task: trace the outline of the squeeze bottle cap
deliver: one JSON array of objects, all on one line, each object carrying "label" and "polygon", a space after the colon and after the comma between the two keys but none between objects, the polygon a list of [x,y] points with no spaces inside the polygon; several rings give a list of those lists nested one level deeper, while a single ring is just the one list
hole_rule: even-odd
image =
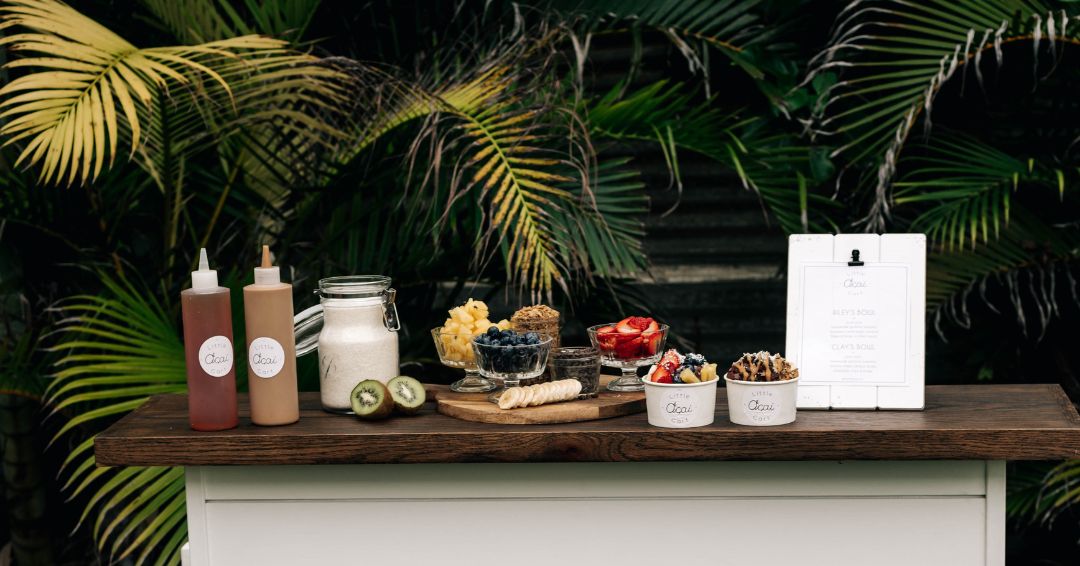
[{"label": "squeeze bottle cap", "polygon": [[262,245],[262,257],[261,266],[254,268],[254,284],[259,285],[272,285],[281,283],[280,274],[279,266],[273,266],[271,262],[269,247],[268,245]]},{"label": "squeeze bottle cap", "polygon": [[218,282],[217,271],[209,268],[206,249],[201,247],[200,252],[200,260],[198,270],[192,272],[192,289],[201,289],[219,287]]}]

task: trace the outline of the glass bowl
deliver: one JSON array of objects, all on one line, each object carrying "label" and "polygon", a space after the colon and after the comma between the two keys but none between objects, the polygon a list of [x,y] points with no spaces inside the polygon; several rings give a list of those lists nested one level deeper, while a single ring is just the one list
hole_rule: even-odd
[{"label": "glass bowl", "polygon": [[472,337],[461,334],[451,333],[443,333],[441,328],[433,328],[431,333],[441,363],[445,366],[465,371],[465,377],[451,384],[451,391],[466,393],[481,393],[494,390],[497,386],[494,382],[481,376],[476,363],[476,355],[471,345]]},{"label": "glass bowl", "polygon": [[[669,326],[662,323],[656,331],[619,332],[614,329],[617,323],[609,323],[590,326],[587,330],[591,342],[599,351],[602,365],[621,369],[622,376],[608,384],[608,391],[642,391],[644,387],[637,373],[638,368],[658,363],[664,352]],[[610,332],[604,332],[608,328],[612,328]]]},{"label": "glass bowl", "polygon": [[538,377],[544,373],[553,341],[553,337],[540,335],[538,344],[513,345],[509,346],[481,344],[473,338],[472,345],[480,375],[486,378],[503,380],[506,387],[516,387],[520,380]]}]

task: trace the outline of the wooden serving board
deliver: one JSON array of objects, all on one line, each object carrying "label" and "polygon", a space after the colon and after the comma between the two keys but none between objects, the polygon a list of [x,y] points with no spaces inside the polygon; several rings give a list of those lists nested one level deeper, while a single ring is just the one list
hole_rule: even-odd
[{"label": "wooden serving board", "polygon": [[499,409],[497,405],[487,400],[487,394],[461,394],[444,390],[436,393],[437,410],[441,414],[468,421],[495,424],[550,424],[576,422],[603,419],[644,412],[646,409],[644,392],[624,392],[620,393],[605,391],[606,383],[612,379],[602,375],[601,391],[596,398],[564,402],[540,406],[506,410]]}]

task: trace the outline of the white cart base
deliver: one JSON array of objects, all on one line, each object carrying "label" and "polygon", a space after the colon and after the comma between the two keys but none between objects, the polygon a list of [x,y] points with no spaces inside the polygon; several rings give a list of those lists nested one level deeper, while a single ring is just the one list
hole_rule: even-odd
[{"label": "white cart base", "polygon": [[962,461],[862,461],[858,462],[707,462],[190,467],[186,469],[189,539],[184,566],[376,564],[539,566],[588,564],[705,566],[760,564],[912,566],[1004,566],[1004,462]]}]

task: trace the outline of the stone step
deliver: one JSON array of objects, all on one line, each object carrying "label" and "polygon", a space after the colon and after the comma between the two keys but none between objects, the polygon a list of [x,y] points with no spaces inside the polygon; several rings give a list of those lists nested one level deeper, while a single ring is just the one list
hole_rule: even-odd
[{"label": "stone step", "polygon": [[682,206],[687,203],[682,203],[670,215],[650,214],[646,220],[646,229],[650,233],[673,231],[693,237],[698,236],[714,236],[730,233],[734,234],[748,232],[771,232],[770,227],[766,223],[766,217],[758,207],[736,207],[724,205],[700,204],[693,206]]},{"label": "stone step", "polygon": [[749,262],[760,264],[782,265],[786,256],[787,246],[783,236],[765,233],[727,233],[721,238],[668,230],[661,233],[649,233],[645,243],[645,250],[653,264],[682,264],[690,266],[701,264],[735,264]]}]

